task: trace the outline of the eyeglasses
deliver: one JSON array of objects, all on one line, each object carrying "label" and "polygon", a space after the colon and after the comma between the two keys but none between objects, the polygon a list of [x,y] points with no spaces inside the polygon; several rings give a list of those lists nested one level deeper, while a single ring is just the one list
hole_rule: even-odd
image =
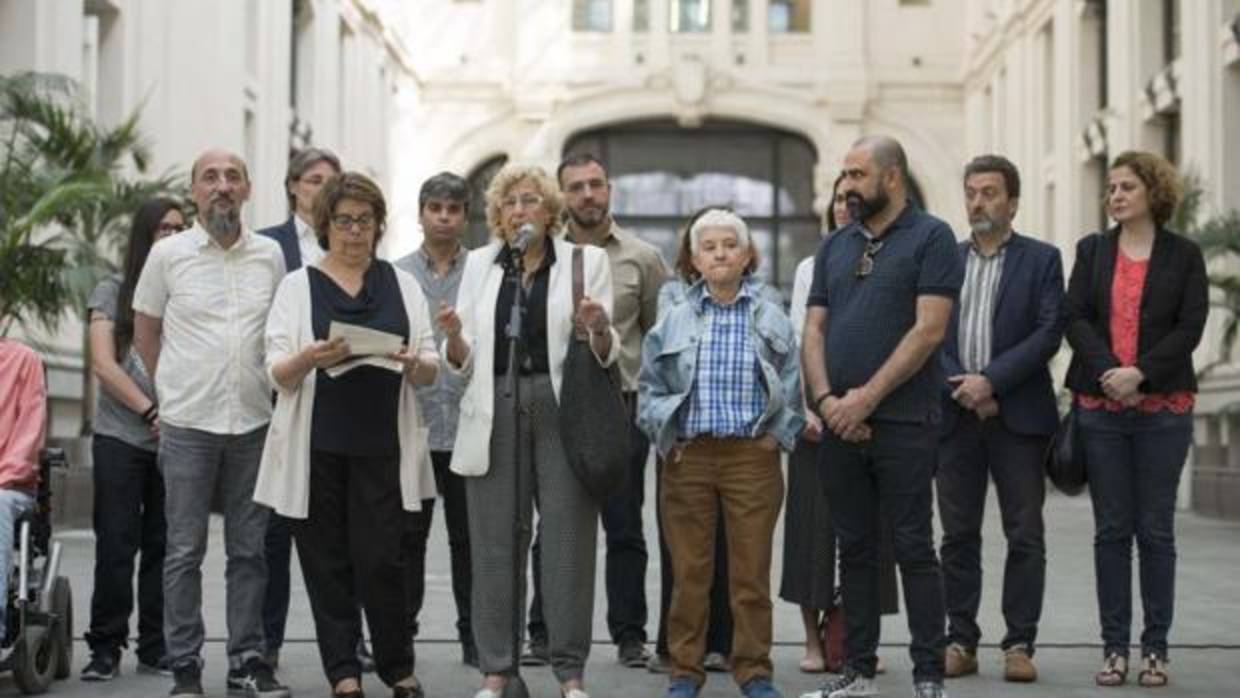
[{"label": "eyeglasses", "polygon": [[536,208],[541,205],[543,201],[543,197],[538,195],[529,194],[518,197],[507,197],[501,201],[501,207],[505,210],[511,210],[532,208]]},{"label": "eyeglasses", "polygon": [[162,233],[169,233],[169,234],[181,232],[191,227],[185,223],[169,223],[161,222],[157,227],[157,232]]},{"label": "eyeglasses", "polygon": [[331,220],[332,225],[340,229],[348,229],[355,225],[362,230],[369,230],[373,228],[375,224],[375,218],[369,214],[364,214],[357,217],[353,217],[345,214],[332,215]]},{"label": "eyeglasses", "polygon": [[884,243],[882,240],[871,240],[866,243],[865,249],[859,260],[855,273],[857,278],[864,278],[870,275],[874,270],[876,254],[880,251]]}]

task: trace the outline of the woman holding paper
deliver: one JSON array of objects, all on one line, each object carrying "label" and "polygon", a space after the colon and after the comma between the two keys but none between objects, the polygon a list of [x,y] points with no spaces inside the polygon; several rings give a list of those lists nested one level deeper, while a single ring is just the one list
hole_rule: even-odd
[{"label": "woman holding paper", "polygon": [[[566,698],[588,698],[583,687],[584,666],[590,649],[598,508],[567,462],[559,429],[559,394],[569,339],[575,321],[589,329],[591,349],[601,364],[610,365],[618,355],[619,339],[611,324],[612,282],[605,251],[589,245],[582,249],[584,297],[574,318],[572,284],[573,246],[558,235],[563,204],[556,181],[540,168],[511,164],[497,172],[486,192],[486,216],[494,240],[468,255],[457,298],[470,300],[457,308],[440,308],[436,320],[446,334],[447,365],[467,376],[451,469],[466,478],[468,516],[473,554],[472,622],[484,681],[474,698],[499,698],[513,673],[512,619],[524,606],[524,593],[512,598],[512,570],[526,570],[525,553],[529,548],[532,505],[538,506],[544,607],[548,627],[552,670]],[[504,333],[512,311],[518,277],[524,296],[520,356],[509,362],[509,345]],[[517,429],[513,396],[506,393],[510,365],[514,365],[522,420]],[[515,476],[518,466],[523,487],[519,518],[514,505]],[[520,519],[523,543],[512,549],[513,525]],[[625,427],[600,423],[599,430]]]},{"label": "woman holding paper", "polygon": [[398,698],[424,696],[415,676],[411,637],[406,615],[399,534],[407,511],[419,511],[422,500],[436,494],[414,388],[432,382],[439,363],[424,297],[414,277],[373,256],[384,231],[386,206],[380,189],[364,175],[350,172],[330,178],[317,197],[313,224],[326,257],[285,277],[276,292],[266,328],[267,368],[278,397],[260,467],[254,498],[290,520],[310,600],[323,667],[335,695],[360,697],[360,668],[353,643],[360,634],[358,605],[365,611],[372,638],[377,673]]}]

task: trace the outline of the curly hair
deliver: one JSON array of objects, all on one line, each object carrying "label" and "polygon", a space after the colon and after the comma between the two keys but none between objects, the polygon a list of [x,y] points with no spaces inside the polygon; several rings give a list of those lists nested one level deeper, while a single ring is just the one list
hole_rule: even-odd
[{"label": "curly hair", "polygon": [[485,208],[487,225],[493,237],[499,237],[502,223],[502,201],[519,182],[528,181],[534,185],[542,199],[543,210],[548,214],[548,235],[556,235],[560,230],[561,219],[564,209],[563,200],[557,182],[542,168],[535,165],[526,165],[509,163],[503,166],[492,179],[485,193]]},{"label": "curly hair", "polygon": [[325,250],[329,249],[328,231],[330,226],[330,220],[340,202],[347,199],[370,205],[375,221],[374,236],[374,245],[377,246],[385,231],[386,225],[386,204],[382,191],[375,182],[362,173],[351,171],[333,176],[324,184],[315,198],[313,221],[315,231],[320,247]]},{"label": "curly hair", "polygon": [[[1144,151],[1125,151],[1115,158],[1110,167],[1110,171],[1123,167],[1128,168],[1146,186],[1151,215],[1158,226],[1163,226],[1170,220],[1183,197],[1183,184],[1181,178],[1174,165],[1160,155]],[[1104,207],[1109,198],[1109,193],[1104,199]]]}]

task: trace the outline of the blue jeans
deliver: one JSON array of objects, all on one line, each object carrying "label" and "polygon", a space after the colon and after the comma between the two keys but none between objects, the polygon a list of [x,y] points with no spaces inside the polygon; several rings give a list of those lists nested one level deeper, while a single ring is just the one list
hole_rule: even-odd
[{"label": "blue jeans", "polygon": [[1192,414],[1146,413],[1128,409],[1118,413],[1081,409],[1078,417],[1084,440],[1090,491],[1095,517],[1095,564],[1102,637],[1106,652],[1128,656],[1132,613],[1131,574],[1133,537],[1140,551],[1140,578],[1145,627],[1141,640],[1143,653],[1167,657],[1167,636],[1173,618],[1176,553],[1174,527],[1176,492],[1192,434]]},{"label": "blue jeans", "polygon": [[29,493],[8,489],[0,489],[0,640],[4,640],[7,618],[6,620],[9,574],[15,542],[15,526],[18,519],[33,508],[34,498]]}]

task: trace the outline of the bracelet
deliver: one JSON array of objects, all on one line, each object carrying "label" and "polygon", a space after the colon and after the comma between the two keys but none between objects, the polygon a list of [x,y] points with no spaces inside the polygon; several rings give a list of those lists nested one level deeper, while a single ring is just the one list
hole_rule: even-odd
[{"label": "bracelet", "polygon": [[158,408],[157,404],[152,403],[152,405],[145,411],[141,415],[141,419],[148,424],[153,424],[158,417]]},{"label": "bracelet", "polygon": [[812,405],[812,409],[814,413],[818,414],[820,405],[828,398],[832,396],[831,391],[826,391],[817,398]]}]

